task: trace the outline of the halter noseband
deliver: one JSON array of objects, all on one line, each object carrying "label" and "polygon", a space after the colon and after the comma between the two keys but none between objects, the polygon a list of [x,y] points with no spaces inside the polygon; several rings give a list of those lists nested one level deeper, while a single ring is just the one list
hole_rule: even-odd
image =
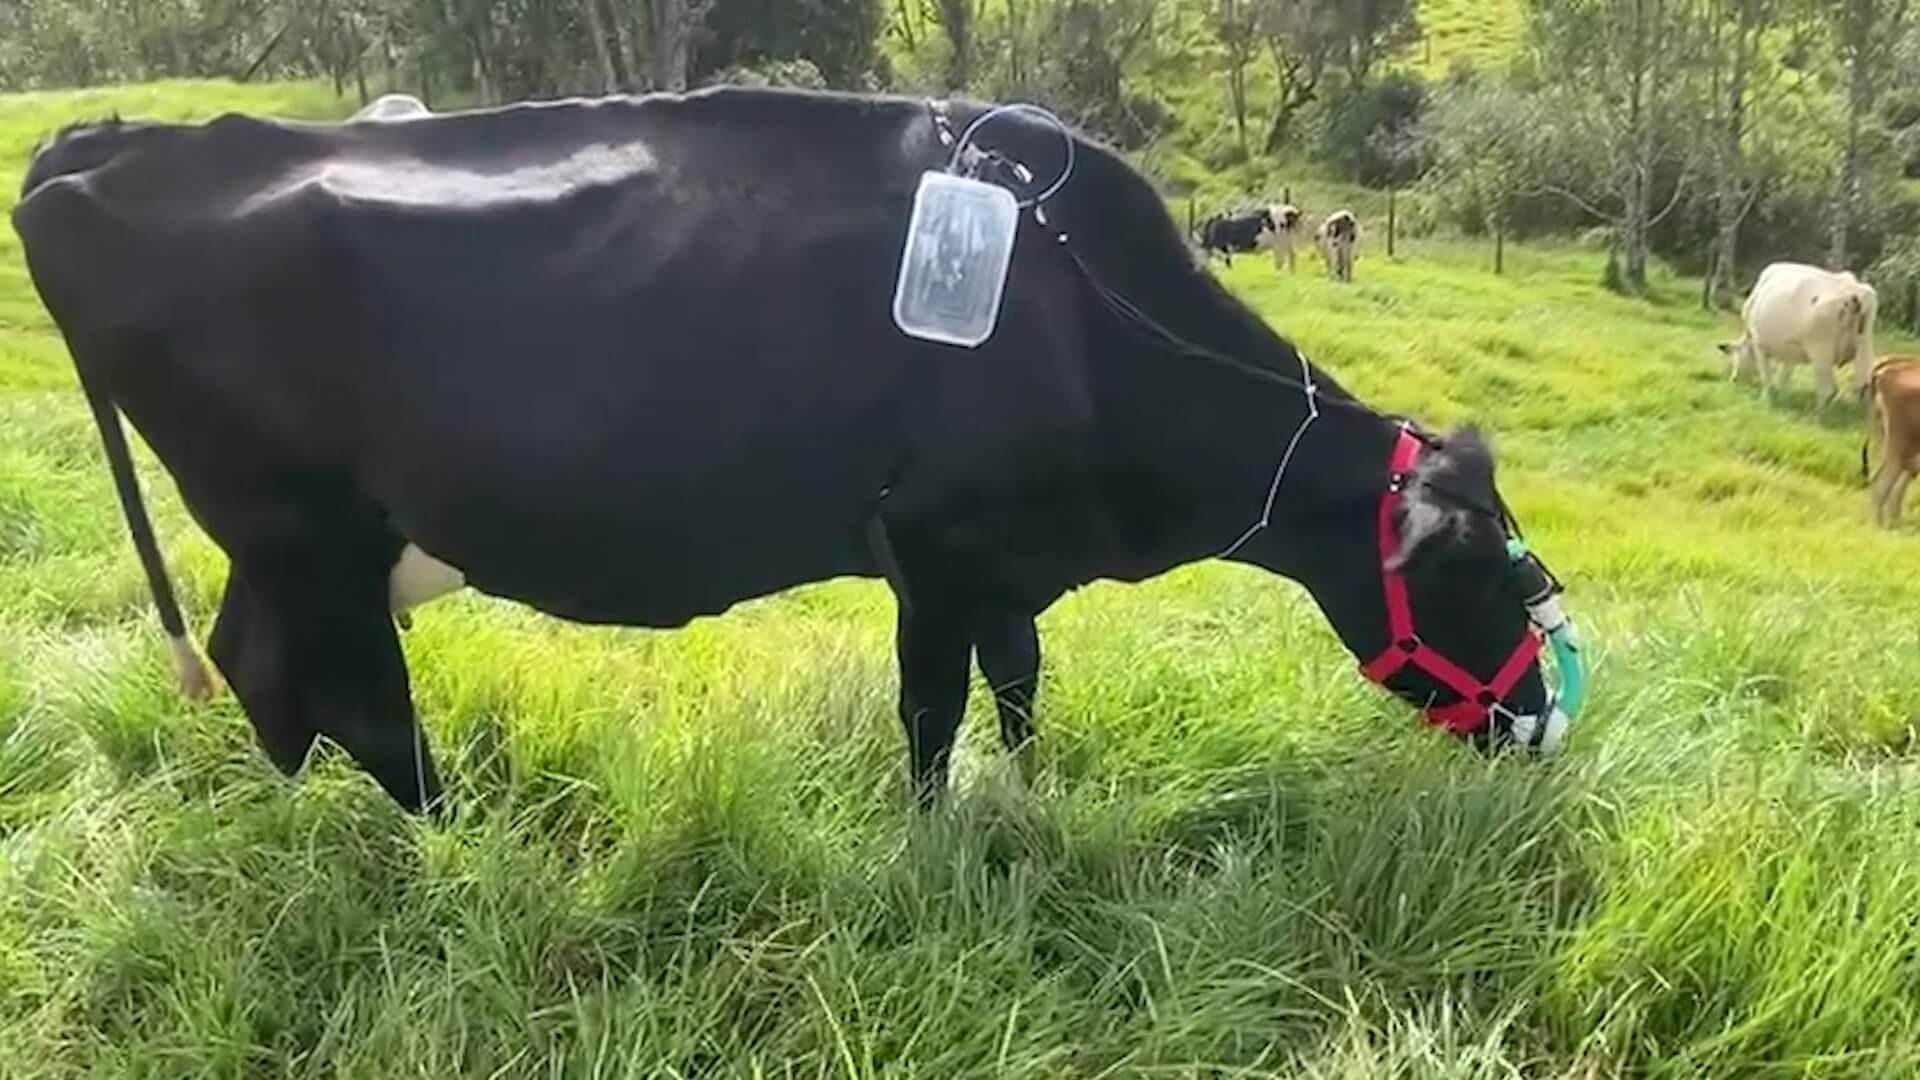
[{"label": "halter noseband", "polygon": [[[1544,595],[1527,598],[1530,620],[1521,640],[1491,679],[1482,681],[1424,642],[1417,632],[1405,575],[1393,565],[1398,541],[1394,519],[1424,442],[1403,424],[1389,462],[1388,486],[1380,501],[1378,513],[1378,542],[1390,638],[1385,650],[1361,666],[1366,677],[1380,684],[1407,666],[1415,667],[1458,695],[1458,701],[1424,710],[1429,722],[1461,735],[1479,733],[1540,653],[1544,637],[1533,616],[1537,609],[1552,602],[1558,587],[1516,539],[1508,549],[1517,566],[1538,567]],[[1538,743],[1552,725],[1537,723],[1538,718],[1522,717],[1535,723],[1513,725],[1515,733],[1529,743]]]}]

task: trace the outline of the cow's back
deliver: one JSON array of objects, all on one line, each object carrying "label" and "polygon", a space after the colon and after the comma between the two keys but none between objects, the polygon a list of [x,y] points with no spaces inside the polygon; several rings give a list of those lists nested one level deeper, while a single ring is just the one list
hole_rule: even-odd
[{"label": "cow's back", "polygon": [[382,509],[398,533],[465,571],[473,585],[580,619],[669,624],[805,580],[871,570],[860,531],[882,494],[938,501],[920,486],[956,485],[1079,424],[1087,391],[1068,365],[1074,331],[1059,318],[1063,264],[1034,259],[1034,236],[1022,237],[998,334],[977,351],[908,340],[891,325],[888,302],[915,183],[945,157],[922,103],[733,93],[532,106],[418,118],[399,125],[304,125],[233,118],[171,132],[123,159],[35,192],[23,205],[23,233],[57,320],[149,344],[109,373],[124,407],[181,480],[190,503],[231,505],[231,491],[270,490],[289,476],[339,477]]},{"label": "cow's back", "polygon": [[1840,304],[1860,291],[1862,285],[1850,274],[1835,273],[1818,267],[1795,263],[1773,263],[1764,269],[1743,307],[1743,321],[1759,347],[1775,349],[1791,345],[1802,345],[1812,337],[1837,338]]}]

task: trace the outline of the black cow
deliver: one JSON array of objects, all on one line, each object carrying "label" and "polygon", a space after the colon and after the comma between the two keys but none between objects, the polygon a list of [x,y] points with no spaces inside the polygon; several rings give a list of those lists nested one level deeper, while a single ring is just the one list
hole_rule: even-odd
[{"label": "black cow", "polygon": [[1222,212],[1209,216],[1200,223],[1197,239],[1204,256],[1210,257],[1214,253],[1220,254],[1229,267],[1234,253],[1249,253],[1259,249],[1263,236],[1276,232],[1277,227],[1271,209],[1264,208],[1241,212]]},{"label": "black cow", "polygon": [[[416,720],[395,623],[405,554],[481,591],[585,623],[674,627],[750,598],[840,575],[885,577],[897,596],[900,705],[918,794],[941,791],[974,656],[997,693],[1004,742],[1023,745],[1040,655],[1033,617],[1066,591],[1099,578],[1136,581],[1224,551],[1270,503],[1272,520],[1231,555],[1304,584],[1350,649],[1370,656],[1390,644],[1375,526],[1401,430],[1314,371],[1323,413],[1299,442],[1276,498],[1275,463],[1306,412],[1303,358],[1186,256],[1181,236],[1152,187],[1111,151],[1081,140],[1072,177],[1039,215],[1023,215],[997,331],[975,351],[908,338],[891,322],[889,303],[916,184],[982,107],[870,96],[727,88],[690,94],[526,104],[379,124],[312,124],[228,116],[200,126],[107,122],[67,131],[34,158],[15,218],[35,285],[68,342],[160,610],[190,680],[201,672],[142,507],[117,413],[123,412],[163,460],[193,516],[231,560],[208,648],[277,766],[293,774],[319,734],[333,738],[409,809],[434,804],[440,787]],[[1487,679],[1529,628],[1520,598],[1500,584],[1507,565],[1491,458],[1471,432],[1431,441],[1392,515],[1423,642]],[[981,129],[980,142],[1044,179],[1063,157],[1060,133],[1037,119],[1003,117]],[[1548,697],[1537,662],[1513,668],[1497,719],[1459,728],[1499,737],[1513,714],[1540,715]],[[1422,706],[1458,696],[1416,665],[1387,682]]]}]

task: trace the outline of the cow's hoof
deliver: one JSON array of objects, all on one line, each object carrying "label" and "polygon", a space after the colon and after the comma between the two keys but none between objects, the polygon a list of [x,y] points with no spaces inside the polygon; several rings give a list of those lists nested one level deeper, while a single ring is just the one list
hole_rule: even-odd
[{"label": "cow's hoof", "polygon": [[170,640],[176,674],[183,694],[188,700],[196,704],[203,704],[213,697],[216,687],[213,675],[189,638],[182,636]]}]

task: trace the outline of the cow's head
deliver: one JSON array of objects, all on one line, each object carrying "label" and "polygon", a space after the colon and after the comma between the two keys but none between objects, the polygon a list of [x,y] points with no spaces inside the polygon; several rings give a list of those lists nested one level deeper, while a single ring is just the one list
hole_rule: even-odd
[{"label": "cow's head", "polygon": [[[1389,469],[1389,493],[1382,503],[1382,593],[1404,592],[1404,613],[1392,612],[1395,601],[1388,599],[1387,642],[1365,662],[1368,674],[1427,711],[1431,720],[1460,733],[1557,750],[1583,693],[1584,674],[1572,632],[1557,601],[1558,583],[1527,549],[1497,487],[1495,457],[1478,431],[1470,425],[1440,440],[1402,434]],[[1563,686],[1556,697],[1543,677],[1542,637],[1560,661]]]},{"label": "cow's head", "polygon": [[[1559,609],[1557,584],[1526,548],[1496,486],[1494,456],[1475,428],[1467,427],[1442,438],[1399,432],[1388,462],[1351,510],[1322,520],[1323,537],[1294,539],[1317,549],[1305,557],[1319,565],[1300,576],[1368,676],[1426,712],[1431,722],[1483,742],[1510,741],[1549,751],[1557,749],[1584,696],[1584,674],[1572,630]],[[1542,669],[1543,640],[1561,664],[1560,693],[1551,690]]]}]

